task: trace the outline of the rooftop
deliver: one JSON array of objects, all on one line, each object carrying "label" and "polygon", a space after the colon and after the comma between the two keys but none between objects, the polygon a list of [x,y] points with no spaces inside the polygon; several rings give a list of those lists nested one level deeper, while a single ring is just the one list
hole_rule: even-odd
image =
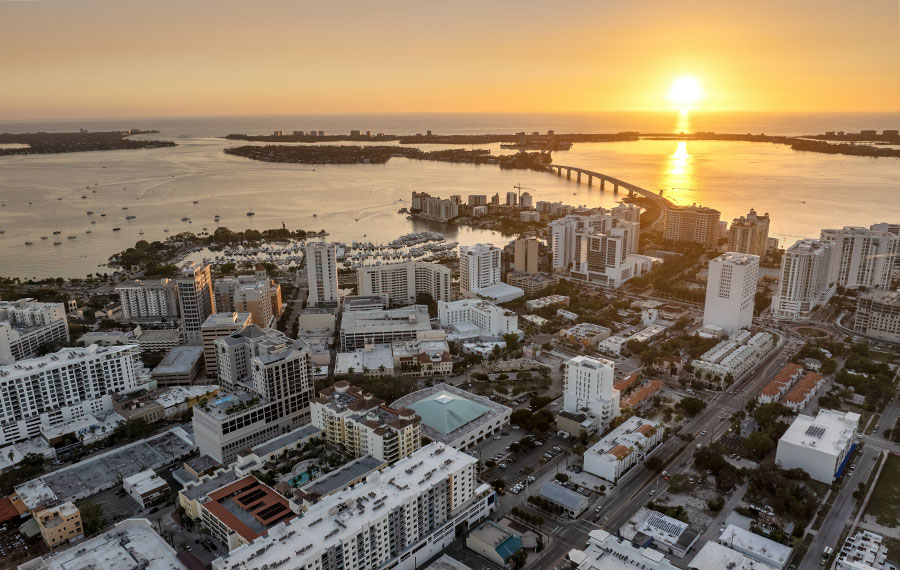
[{"label": "rooftop", "polygon": [[153,369],[153,374],[180,375],[187,374],[191,371],[198,361],[202,360],[203,356],[203,348],[199,346],[179,345],[171,349],[166,355],[157,367]]},{"label": "rooftop", "polygon": [[6,365],[0,366],[0,377],[25,375],[30,375],[34,371],[44,369],[54,369],[78,361],[97,358],[105,356],[116,357],[131,352],[136,354],[139,347],[135,344],[110,346],[100,346],[92,344],[84,348],[73,348],[69,347],[63,348],[56,352]]},{"label": "rooftop", "polygon": [[190,484],[179,492],[190,500],[199,500],[218,489],[235,482],[239,477],[235,472],[233,468],[225,468],[217,470],[213,473],[200,478],[198,482]]},{"label": "rooftop", "polygon": [[354,460],[331,472],[303,486],[301,490],[311,496],[318,497],[326,496],[345,487],[354,481],[388,465],[383,461],[367,455]]},{"label": "rooftop", "polygon": [[268,528],[280,522],[289,520],[295,516],[291,510],[288,501],[269,487],[250,475],[208,494],[209,499],[203,506],[228,528],[239,534],[245,540],[252,541],[266,533]]},{"label": "rooftop", "polygon": [[843,412],[825,409],[821,409],[815,418],[802,414],[798,415],[794,421],[779,441],[810,448],[833,455],[839,455],[848,448],[849,440],[855,437],[859,425],[860,415],[852,412]]},{"label": "rooftop", "polygon": [[168,484],[151,469],[147,469],[133,475],[123,478],[123,484],[134,488],[135,492],[141,495],[155,490]]},{"label": "rooftop", "polygon": [[262,457],[293,444],[296,441],[313,437],[322,431],[311,424],[307,424],[289,432],[266,441],[252,448],[252,452]]},{"label": "rooftop", "polygon": [[547,499],[572,511],[579,511],[587,498],[574,491],[549,481],[540,486],[539,495]]},{"label": "rooftop", "polygon": [[[511,413],[511,409],[484,397],[473,394],[451,385],[440,383],[401,397],[391,405],[394,409],[409,408],[416,412],[422,419],[422,432],[430,439],[447,443],[455,441],[470,431],[474,430],[502,415]],[[417,403],[425,401],[421,411],[416,408]],[[455,429],[444,431],[455,425]],[[428,416],[427,422],[424,415]]]},{"label": "rooftop", "polygon": [[706,569],[754,570],[776,570],[772,566],[753,559],[714,541],[708,541],[702,547],[697,554],[689,564],[689,568]]},{"label": "rooftop", "polygon": [[796,403],[800,403],[804,402],[808,394],[817,388],[819,384],[823,379],[823,375],[813,372],[809,372],[804,375],[788,393],[784,397],[784,402]]},{"label": "rooftop", "polygon": [[252,314],[245,312],[220,312],[212,314],[202,323],[201,328],[231,327],[236,326],[242,326]]},{"label": "rooftop", "polygon": [[720,543],[734,549],[745,553],[749,556],[766,561],[771,561],[773,566],[783,568],[793,550],[789,547],[739,527],[732,524],[728,526],[718,539]]},{"label": "rooftop", "polygon": [[895,291],[887,290],[873,290],[860,295],[860,299],[869,299],[877,302],[894,306],[900,306],[900,290]]},{"label": "rooftop", "polygon": [[795,376],[803,370],[803,367],[794,363],[787,363],[761,391],[761,394],[767,396],[775,396],[783,392],[786,386],[793,381]]}]

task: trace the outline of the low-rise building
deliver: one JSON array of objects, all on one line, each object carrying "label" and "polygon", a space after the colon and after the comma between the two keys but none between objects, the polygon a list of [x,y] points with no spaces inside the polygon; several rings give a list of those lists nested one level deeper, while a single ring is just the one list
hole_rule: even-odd
[{"label": "low-rise building", "polygon": [[799,412],[814,398],[820,388],[824,383],[824,379],[822,375],[814,372],[807,372],[785,396],[782,403],[795,412]]},{"label": "low-rise building", "polygon": [[624,539],[643,545],[653,545],[659,550],[683,558],[699,538],[700,533],[687,523],[666,515],[658,511],[647,508],[641,508],[627,523],[620,528],[619,532]]},{"label": "low-rise building", "polygon": [[470,393],[449,384],[440,383],[401,397],[391,405],[393,409],[412,409],[421,419],[421,433],[433,441],[438,441],[459,449],[465,449],[485,440],[508,425],[512,410],[487,398]]},{"label": "low-rise building", "polygon": [[662,442],[663,434],[663,429],[658,423],[635,416],[632,416],[584,452],[584,470],[592,474],[614,483],[631,468],[640,463]]},{"label": "low-rise building", "polygon": [[79,509],[71,501],[43,510],[35,514],[42,538],[51,552],[61,546],[80,539],[84,537],[84,533]]},{"label": "low-rise building", "polygon": [[578,570],[630,570],[634,569],[649,570],[676,570],[676,566],[672,565],[665,557],[663,553],[651,548],[646,542],[640,541],[627,540],[603,530],[598,529],[590,532],[587,547],[584,551],[575,549],[571,550],[568,555],[568,559],[576,565]]},{"label": "low-rise building", "polygon": [[522,548],[522,538],[518,535],[492,521],[485,521],[481,525],[470,531],[466,538],[466,547],[472,550],[491,562],[502,568],[508,568],[510,558]]},{"label": "low-rise building", "polygon": [[555,314],[557,316],[569,321],[575,321],[578,319],[579,315],[573,312],[563,309],[558,309]]},{"label": "low-rise building", "polygon": [[94,568],[108,570],[118,570],[136,568],[144,568],[148,570],[194,570],[197,566],[186,564],[183,560],[197,560],[187,552],[184,556],[180,555],[155,531],[152,523],[146,519],[127,519],[116,524],[114,528],[107,532],[46,558],[37,557],[19,566],[19,570],[62,570]]},{"label": "low-rise building", "polygon": [[578,518],[589,506],[589,499],[583,495],[553,482],[549,481],[539,487],[538,495],[542,498],[548,501],[560,509],[563,514],[568,517],[574,519]]},{"label": "low-rise building", "polygon": [[386,310],[373,310],[345,312],[342,317],[340,331],[340,350],[345,352],[363,347],[367,344],[389,344],[398,340],[415,340],[418,334],[432,330],[428,309],[426,305],[413,305],[408,307]]},{"label": "low-rise building", "polygon": [[406,376],[444,376],[452,374],[453,368],[453,361],[445,334],[430,333],[425,335],[420,335],[416,341],[395,341],[392,345],[392,354],[395,373]]},{"label": "low-rise building", "polygon": [[171,349],[151,373],[151,378],[160,386],[192,385],[201,381],[204,367],[203,360],[203,346],[187,345],[180,345]]},{"label": "low-rise building", "polygon": [[776,455],[776,462],[785,469],[800,468],[807,472],[812,479],[830,484],[841,475],[856,445],[860,418],[858,413],[821,409],[816,417],[800,414],[779,440]]},{"label": "low-rise building", "polygon": [[334,376],[342,376],[356,374],[373,377],[394,375],[394,366],[393,355],[390,344],[368,344],[349,352],[338,352],[335,359]]},{"label": "low-rise building", "polygon": [[447,302],[438,301],[438,320],[441,327],[448,331],[448,339],[453,340],[468,340],[486,337],[500,337],[511,333],[523,336],[518,328],[518,316],[513,312],[483,300],[477,299],[464,299],[459,301]]},{"label": "low-rise building", "polygon": [[522,290],[526,296],[530,297],[559,284],[559,276],[542,273],[536,273],[532,274],[523,272],[510,271],[507,275],[507,283]]},{"label": "low-rise building", "polygon": [[693,363],[695,377],[717,389],[722,389],[752,369],[771,349],[774,345],[774,337],[770,333],[760,332],[751,336],[749,331],[745,331],[733,340],[722,341]]},{"label": "low-rise building", "polygon": [[803,374],[803,367],[794,363],[787,363],[760,392],[757,398],[757,402],[761,404],[777,402],[783,395],[787,393],[800,378]]},{"label": "low-rise building", "polygon": [[837,557],[835,570],[887,570],[895,567],[887,562],[887,547],[882,536],[869,531],[864,530],[858,532],[851,537],[847,537],[843,546]]},{"label": "low-rise building", "polygon": [[660,379],[647,381],[631,393],[620,399],[620,407],[623,409],[629,409],[636,412],[645,410],[653,402],[653,398],[663,389],[664,385]]},{"label": "low-rise building", "polygon": [[550,324],[550,321],[538,315],[532,314],[527,314],[522,316],[522,320],[523,320],[533,326],[539,331],[546,325]]},{"label": "low-rise building", "polygon": [[142,509],[162,501],[166,499],[166,496],[170,489],[169,484],[151,469],[147,469],[127,477],[123,478],[123,489],[140,505]]},{"label": "low-rise building", "polygon": [[790,547],[786,546],[760,535],[731,524],[722,533],[719,538],[719,543],[725,545],[731,549],[777,570],[782,570],[786,567],[792,551]]},{"label": "low-rise building", "polygon": [[534,311],[546,308],[557,307],[564,307],[569,306],[570,301],[570,297],[561,295],[551,295],[548,296],[530,300],[525,302],[525,308],[530,311]]},{"label": "low-rise building", "polygon": [[733,570],[776,570],[775,568],[711,540],[703,545],[688,565],[688,570],[724,569]]},{"label": "low-rise building", "polygon": [[591,323],[583,322],[559,331],[560,338],[565,340],[570,343],[577,344],[587,347],[597,347],[603,341],[609,338],[611,334],[611,330],[603,326]]}]

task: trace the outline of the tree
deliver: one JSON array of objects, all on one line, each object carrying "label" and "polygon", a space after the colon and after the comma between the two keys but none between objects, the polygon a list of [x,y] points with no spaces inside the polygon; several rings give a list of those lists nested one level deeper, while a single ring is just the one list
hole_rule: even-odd
[{"label": "tree", "polygon": [[558,481],[564,482],[568,482],[569,481],[569,477],[567,474],[563,473],[557,473],[555,477]]},{"label": "tree", "polygon": [[707,506],[711,511],[716,512],[721,511],[725,504],[725,500],[723,496],[718,496],[714,498],[707,501]]},{"label": "tree", "polygon": [[417,292],[415,298],[415,303],[418,305],[426,305],[428,308],[428,313],[431,318],[435,318],[438,316],[437,307],[437,303],[431,294],[424,292]]},{"label": "tree", "polygon": [[657,456],[653,456],[645,460],[644,465],[649,470],[657,472],[661,472],[665,466],[664,460]]},{"label": "tree", "polygon": [[757,431],[750,434],[744,441],[744,446],[750,455],[755,459],[759,460],[766,456],[775,448],[776,444],[767,433],[761,431]]},{"label": "tree", "polygon": [[78,504],[84,532],[87,537],[96,533],[100,530],[105,527],[106,523],[101,505],[85,500]]},{"label": "tree", "polygon": [[525,565],[527,561],[527,553],[524,549],[520,549],[514,554],[509,558],[512,570],[521,570]]},{"label": "tree", "polygon": [[685,397],[676,405],[688,415],[694,416],[704,409],[706,408],[706,403],[701,399],[693,397]]}]

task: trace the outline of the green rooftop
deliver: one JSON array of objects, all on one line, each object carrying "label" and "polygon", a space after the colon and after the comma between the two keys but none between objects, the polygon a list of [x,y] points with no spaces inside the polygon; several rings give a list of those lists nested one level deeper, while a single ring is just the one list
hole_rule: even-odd
[{"label": "green rooftop", "polygon": [[490,408],[446,391],[440,391],[429,397],[409,405],[422,419],[422,423],[431,428],[444,434],[448,434],[456,430],[490,411]]}]

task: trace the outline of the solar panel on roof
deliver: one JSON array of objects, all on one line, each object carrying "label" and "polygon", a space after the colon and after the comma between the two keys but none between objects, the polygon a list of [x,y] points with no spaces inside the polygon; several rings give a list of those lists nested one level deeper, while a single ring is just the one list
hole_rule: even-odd
[{"label": "solar panel on roof", "polygon": [[806,431],[806,435],[814,437],[819,438],[825,433],[826,429],[825,427],[816,425],[810,425]]}]

